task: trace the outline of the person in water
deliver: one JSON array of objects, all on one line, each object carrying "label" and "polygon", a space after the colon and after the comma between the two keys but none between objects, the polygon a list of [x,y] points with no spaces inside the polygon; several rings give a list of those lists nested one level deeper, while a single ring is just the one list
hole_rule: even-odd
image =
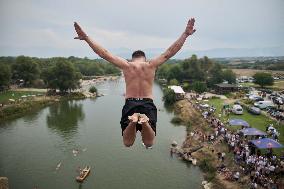
[{"label": "person in water", "polygon": [[132,146],[135,140],[137,131],[141,132],[143,142],[146,147],[150,147],[153,145],[156,134],[157,110],[153,102],[153,97],[152,90],[155,74],[158,67],[176,54],[181,49],[187,38],[195,32],[194,25],[195,19],[191,18],[188,22],[185,30],[179,38],[162,54],[150,60],[146,60],[146,56],[144,52],[140,50],[133,52],[132,57],[130,61],[112,54],[88,36],[79,25],[75,21],[74,26],[78,36],[74,38],[85,41],[93,50],[97,54],[102,58],[120,68],[123,72],[125,79],[126,86],[125,101],[122,111],[122,116],[120,122],[121,126],[124,146],[128,147]]}]

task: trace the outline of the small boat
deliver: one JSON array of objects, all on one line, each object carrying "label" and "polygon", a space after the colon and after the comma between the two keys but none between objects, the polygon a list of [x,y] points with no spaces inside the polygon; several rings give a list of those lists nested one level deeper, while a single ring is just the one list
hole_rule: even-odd
[{"label": "small boat", "polygon": [[83,182],[85,178],[89,175],[90,171],[90,167],[88,166],[87,166],[80,172],[80,175],[76,177],[76,180],[79,182]]}]

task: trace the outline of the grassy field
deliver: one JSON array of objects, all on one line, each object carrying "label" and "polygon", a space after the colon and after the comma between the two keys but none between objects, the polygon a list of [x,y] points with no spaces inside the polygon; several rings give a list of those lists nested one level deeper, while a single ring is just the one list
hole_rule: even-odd
[{"label": "grassy field", "polygon": [[26,96],[28,95],[32,95],[45,94],[44,92],[30,91],[4,91],[6,92],[1,92],[0,95],[0,103],[6,103],[10,100],[8,99],[12,99],[16,100],[21,98],[21,96],[26,95]]},{"label": "grassy field", "polygon": [[264,72],[271,73],[273,75],[284,75],[284,71],[280,71],[268,70],[264,70],[248,69],[232,69],[234,73],[236,73],[237,76],[252,76],[256,73],[260,72]]},{"label": "grassy field", "polygon": [[[284,80],[277,80],[279,81],[275,81],[273,86],[269,86],[268,88],[280,89],[283,90],[284,88]],[[258,87],[260,86],[253,83],[249,83],[250,82],[246,83],[241,83],[239,84],[245,87]]]},{"label": "grassy field", "polygon": [[[229,116],[223,116],[220,118],[224,121],[228,119],[236,118],[245,120],[246,121],[250,124],[250,126],[258,129],[264,131],[266,130],[266,126],[272,123],[278,131],[279,132],[280,132],[279,140],[281,144],[284,144],[284,125],[278,125],[276,121],[264,115],[256,115],[250,114],[244,107],[244,110],[243,115],[235,115],[231,113]],[[221,109],[224,103],[224,100],[220,99],[210,99],[209,102],[205,102],[207,103],[214,106],[216,109],[215,115],[216,114],[218,117],[218,114],[221,114]],[[277,150],[277,154],[279,154],[281,150]],[[237,128],[233,126],[232,126],[232,128]]]}]

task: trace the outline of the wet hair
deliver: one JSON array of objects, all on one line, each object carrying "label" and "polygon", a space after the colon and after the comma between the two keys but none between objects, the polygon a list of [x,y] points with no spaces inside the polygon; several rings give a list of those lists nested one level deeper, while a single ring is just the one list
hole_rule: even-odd
[{"label": "wet hair", "polygon": [[137,58],[144,57],[146,60],[146,56],[144,52],[140,50],[136,50],[138,51],[134,51],[132,55],[132,59]]}]

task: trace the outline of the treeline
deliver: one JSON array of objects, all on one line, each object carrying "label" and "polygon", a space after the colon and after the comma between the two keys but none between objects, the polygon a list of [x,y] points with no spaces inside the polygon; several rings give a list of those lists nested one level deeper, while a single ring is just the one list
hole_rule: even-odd
[{"label": "treeline", "polygon": [[8,88],[10,84],[18,84],[27,87],[47,88],[54,89],[58,89],[63,92],[75,89],[79,87],[79,79],[83,76],[89,76],[110,75],[108,74],[116,75],[120,75],[120,70],[115,67],[111,64],[103,60],[99,59],[91,60],[87,58],[78,58],[73,56],[66,58],[61,57],[47,58],[41,58],[22,56],[16,57],[0,57],[0,91]]},{"label": "treeline", "polygon": [[266,60],[260,61],[262,60],[258,60],[253,63],[248,63],[246,62],[238,64],[227,64],[226,66],[233,69],[250,69],[267,70],[271,70],[284,71],[284,60]]},{"label": "treeline", "polygon": [[216,63],[207,57],[199,58],[195,55],[191,55],[193,56],[185,60],[181,60],[176,63],[167,63],[162,65],[158,70],[156,75],[160,79],[166,79],[168,83],[172,85],[175,84],[182,84],[185,90],[194,90],[198,92],[203,92],[208,90],[208,88],[212,88],[216,84],[226,81],[229,83],[236,83],[236,75],[230,69],[226,69],[220,64]]}]

